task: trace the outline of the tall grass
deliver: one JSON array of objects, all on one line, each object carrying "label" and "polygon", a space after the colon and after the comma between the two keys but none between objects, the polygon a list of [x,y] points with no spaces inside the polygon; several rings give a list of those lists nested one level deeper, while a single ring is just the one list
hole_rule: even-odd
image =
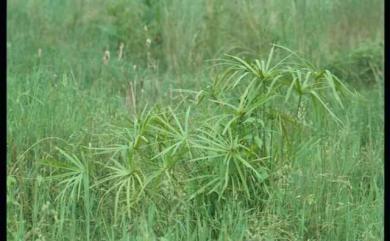
[{"label": "tall grass", "polygon": [[[381,42],[383,27],[382,2],[361,0],[335,1],[175,1],[25,1],[19,0],[8,3],[7,78],[7,233],[10,240],[376,240],[383,239],[383,46]],[[101,59],[108,50],[111,58]]]}]

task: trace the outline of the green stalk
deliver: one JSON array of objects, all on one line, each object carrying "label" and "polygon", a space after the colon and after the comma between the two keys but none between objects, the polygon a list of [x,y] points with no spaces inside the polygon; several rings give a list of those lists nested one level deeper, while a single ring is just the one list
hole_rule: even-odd
[{"label": "green stalk", "polygon": [[[264,123],[263,131],[262,135],[263,143],[263,155],[266,155],[266,148],[265,127],[266,123],[265,116],[265,104],[266,106],[265,102],[264,105],[262,107],[262,116]],[[265,87],[265,83],[264,81],[262,88],[262,92],[264,92],[261,94],[265,95],[266,92]]]},{"label": "green stalk", "polygon": [[302,95],[299,95],[298,104],[296,114],[296,118],[298,118],[298,115],[301,104],[302,99]]}]

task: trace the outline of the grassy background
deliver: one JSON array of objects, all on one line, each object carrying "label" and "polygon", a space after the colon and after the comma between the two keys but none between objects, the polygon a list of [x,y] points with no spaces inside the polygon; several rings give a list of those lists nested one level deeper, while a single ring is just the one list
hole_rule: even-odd
[{"label": "grassy background", "polygon": [[[7,233],[10,240],[381,240],[383,236],[383,1],[376,0],[312,1],[301,0],[225,1],[154,0],[134,1],[58,1],[15,0],[8,3],[7,16],[7,149]],[[269,171],[266,184],[259,185],[254,198],[227,195],[219,201],[213,194],[200,194],[189,200],[205,183],[185,181],[211,174],[216,167],[211,164],[186,164],[188,160],[201,156],[200,151],[192,153],[180,146],[175,156],[151,158],[174,143],[176,136],[158,136],[165,125],[158,122],[160,117],[175,126],[175,116],[185,124],[187,109],[191,106],[189,126],[197,139],[198,129],[215,123],[206,120],[224,112],[210,104],[192,104],[185,94],[179,93],[174,89],[208,90],[220,72],[211,66],[226,53],[252,58],[266,59],[273,43],[285,46],[295,51],[319,68],[327,68],[359,93],[360,97],[345,100],[345,109],[335,108],[334,112],[346,123],[341,127],[330,121],[312,123],[314,130],[302,136],[301,129],[293,127],[285,144],[266,144],[274,147],[277,154],[267,167]],[[141,126],[146,116],[140,114],[146,104],[153,107],[150,116],[154,128]],[[138,151],[130,149],[144,135],[150,143],[139,141],[142,148]],[[131,206],[126,202],[142,192],[141,201]],[[102,59],[106,49],[111,53],[109,63],[104,66]],[[118,48],[124,42],[123,58],[118,60]],[[240,133],[253,132],[249,126]],[[115,186],[125,180],[126,186]],[[142,190],[148,179],[151,184]],[[138,172],[142,180],[135,178]]]}]

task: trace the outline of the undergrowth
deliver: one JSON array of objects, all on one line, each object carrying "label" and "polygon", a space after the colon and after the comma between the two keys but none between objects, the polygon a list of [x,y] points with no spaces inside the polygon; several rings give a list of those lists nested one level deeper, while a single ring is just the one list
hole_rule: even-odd
[{"label": "undergrowth", "polygon": [[343,1],[256,1],[152,1],[36,1],[14,0],[7,8],[7,234],[9,240],[160,240],[383,240],[383,70],[383,16],[377,13],[383,7],[380,1],[353,0]]}]

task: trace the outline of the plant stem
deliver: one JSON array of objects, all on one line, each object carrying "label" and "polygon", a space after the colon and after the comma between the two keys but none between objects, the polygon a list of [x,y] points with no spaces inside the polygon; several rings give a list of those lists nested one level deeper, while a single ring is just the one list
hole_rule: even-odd
[{"label": "plant stem", "polygon": [[297,109],[296,114],[296,118],[298,118],[298,116],[299,110],[301,105],[302,97],[300,94],[299,97]]},{"label": "plant stem", "polygon": [[[266,139],[265,130],[267,121],[266,121],[265,117],[265,113],[266,103],[264,103],[264,105],[262,107],[262,116],[264,124],[263,131],[262,131],[263,147],[263,155],[266,155]],[[266,94],[265,83],[263,79],[263,83],[262,90],[264,96]]]}]

